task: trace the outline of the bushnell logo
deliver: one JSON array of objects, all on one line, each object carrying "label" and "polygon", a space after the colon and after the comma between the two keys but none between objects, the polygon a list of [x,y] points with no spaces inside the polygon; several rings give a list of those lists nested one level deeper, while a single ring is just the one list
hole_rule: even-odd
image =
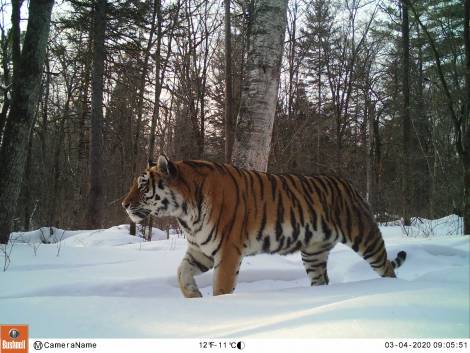
[{"label": "bushnell logo", "polygon": [[0,353],[28,353],[28,325],[0,325]]},{"label": "bushnell logo", "polygon": [[19,337],[20,337],[20,332],[16,329],[11,329],[9,332],[9,336],[13,339],[15,340],[16,339]]}]

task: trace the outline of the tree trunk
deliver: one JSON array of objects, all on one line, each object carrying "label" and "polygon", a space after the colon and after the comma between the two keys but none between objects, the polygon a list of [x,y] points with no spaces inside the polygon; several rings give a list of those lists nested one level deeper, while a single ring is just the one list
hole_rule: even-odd
[{"label": "tree trunk", "polygon": [[[73,223],[75,227],[86,227],[85,217],[82,210],[86,208],[86,198],[88,178],[88,156],[87,151],[89,144],[87,126],[86,122],[89,115],[89,105],[88,107],[91,66],[91,60],[86,59],[84,64],[78,100],[78,139],[76,147],[76,163],[74,167],[76,178],[78,182],[77,191],[73,193],[73,216],[74,218]],[[92,19],[87,41],[85,55],[87,58],[91,55],[93,42]]]},{"label": "tree trunk", "polygon": [[[434,186],[430,187],[436,183],[433,177],[433,170],[430,156],[432,151],[424,142],[427,140],[429,132],[433,129],[429,121],[426,110],[425,101],[425,81],[424,62],[422,46],[418,46],[417,71],[417,88],[415,102],[415,109],[413,115],[415,123],[413,124],[416,132],[416,138],[414,139],[419,147],[420,154],[415,155],[415,164],[416,168],[414,182],[415,190],[414,192],[416,204],[415,208],[418,214],[432,218],[431,209]],[[418,40],[422,39],[419,26],[416,28]]]},{"label": "tree trunk", "polygon": [[374,141],[373,146],[373,157],[374,155],[373,164],[373,171],[374,199],[374,212],[377,213],[383,210],[383,204],[382,197],[378,197],[378,195],[382,195],[382,162],[381,145],[381,141],[379,131],[379,114],[378,115],[374,108],[374,119],[372,122],[373,137]]},{"label": "tree trunk", "polygon": [[[11,40],[11,56],[13,67],[13,83],[15,80],[15,76],[18,76],[18,70],[21,57],[21,52],[20,43],[21,39],[20,20],[21,13],[20,12],[23,0],[15,0],[11,2],[12,13],[11,18],[12,26],[8,38],[4,37],[3,48],[3,54],[2,61],[5,78],[5,85],[7,85],[7,76],[9,68],[9,59],[7,53],[10,40]],[[4,97],[4,102],[0,117],[0,139],[2,136],[4,126],[5,128],[9,106],[11,102],[8,98],[8,88],[3,91]]]},{"label": "tree trunk", "polygon": [[374,105],[370,100],[366,98],[367,110],[367,132],[368,130],[367,139],[366,164],[366,189],[367,201],[375,213],[375,207],[376,207],[374,198],[375,194],[374,183],[373,171],[374,163],[373,164],[374,156],[374,120],[375,122]]},{"label": "tree trunk", "polygon": [[[137,106],[137,121],[135,135],[133,157],[134,162],[132,170],[134,175],[136,173],[138,164],[139,144],[139,137],[142,129],[141,125],[142,123],[144,103],[144,99],[146,83],[146,79],[148,74],[149,62],[151,51],[154,44],[153,39],[157,28],[156,24],[157,14],[159,15],[158,29],[161,31],[161,3],[160,0],[155,0],[153,4],[151,26],[144,54],[144,59],[142,64],[142,68],[138,91]],[[157,37],[159,47],[162,39]],[[157,68],[157,81],[159,77]],[[161,32],[160,33],[161,38]]]},{"label": "tree trunk", "polygon": [[20,25],[21,11],[21,7],[23,3],[23,0],[12,0],[12,27],[11,31],[12,41],[12,53],[13,75],[13,79],[15,82],[15,76],[19,75],[20,68],[21,54],[21,30]]},{"label": "tree trunk", "polygon": [[151,127],[149,138],[149,148],[148,159],[154,159],[155,142],[156,128],[157,123],[160,118],[160,99],[162,87],[161,66],[161,53],[162,31],[162,21],[161,4],[161,0],[157,0],[154,4],[156,13],[157,23],[157,44],[155,54],[155,83],[154,106],[152,114]]},{"label": "tree trunk", "polygon": [[463,234],[468,235],[470,235],[470,158],[466,158],[468,159],[464,162],[464,200],[463,211],[464,225]]},{"label": "tree trunk", "polygon": [[[320,47],[319,47],[317,52],[318,56],[318,64],[316,68],[317,72],[317,110],[318,118],[322,118],[322,70],[321,66],[322,58],[322,53]],[[316,159],[315,157],[316,165],[316,172],[320,172],[319,166],[322,158],[320,153],[321,139],[321,124],[317,124],[316,148]]]},{"label": "tree trunk", "polygon": [[464,152],[462,157],[464,168],[464,206],[463,204],[464,212],[464,234],[470,235],[470,0],[465,0],[464,5],[464,36],[465,58],[465,98],[463,124],[463,146]]},{"label": "tree trunk", "polygon": [[10,60],[9,49],[9,44],[11,36],[11,31],[7,35],[2,27],[1,30],[1,55],[2,59],[1,62],[3,73],[3,79],[5,87],[2,88],[3,92],[3,103],[2,108],[0,112],[0,141],[2,134],[10,104],[9,94],[8,93],[10,89],[10,71],[9,64]]},{"label": "tree trunk", "polygon": [[410,118],[410,93],[409,76],[410,72],[409,53],[409,28],[408,7],[406,1],[402,1],[402,67],[403,71],[402,75],[403,105],[402,117],[403,149],[403,153],[402,184],[402,216],[406,225],[410,225],[410,216],[411,194],[410,182],[412,179],[410,172],[410,133],[411,129]]},{"label": "tree trunk", "polygon": [[0,201],[0,243],[8,243],[11,224],[14,217],[16,207],[24,174],[30,133],[34,123],[35,113],[40,92],[40,86],[48,39],[51,13],[54,0],[31,0],[29,6],[29,19],[22,50],[20,55],[15,55],[13,86],[11,107],[5,128],[3,142],[0,153]]},{"label": "tree trunk", "polygon": [[[148,60],[149,62],[151,48],[153,44],[153,38],[156,28],[157,32],[157,46],[155,54],[155,66],[156,70],[155,77],[155,93],[154,98],[155,100],[151,123],[151,129],[148,142],[148,160],[153,160],[155,142],[156,124],[159,118],[161,87],[160,74],[162,30],[161,0],[155,0],[153,6],[152,23],[144,61],[143,74],[141,80],[141,86],[139,90],[138,122],[141,120],[143,111],[143,102],[146,76],[148,71]],[[144,237],[150,241],[152,236],[152,229],[153,221],[152,216],[149,216],[148,221],[148,228],[144,228]],[[133,227],[132,222],[130,224],[130,234],[135,236],[135,223]],[[135,155],[133,160],[137,161],[137,155]],[[135,144],[139,143],[136,139]],[[146,233],[146,229],[148,229],[148,233]]]},{"label": "tree trunk", "polygon": [[233,150],[233,160],[234,164],[247,169],[267,170],[278,91],[283,44],[287,20],[287,0],[261,0],[255,3],[252,28],[250,32],[250,39],[246,69],[246,78],[243,84],[240,111],[237,119],[234,145]]},{"label": "tree trunk", "polygon": [[54,153],[53,172],[51,176],[50,199],[48,210],[47,223],[50,226],[55,226],[59,227],[57,213],[57,204],[60,196],[59,193],[60,187],[61,165],[60,161],[61,153],[63,150],[63,144],[65,136],[65,123],[68,113],[69,115],[71,94],[69,94],[66,101],[59,127],[56,138],[54,149]]},{"label": "tree trunk", "polygon": [[234,107],[233,94],[232,69],[232,59],[231,36],[231,25],[230,0],[224,0],[225,10],[225,117],[224,121],[225,131],[225,163],[231,163],[233,146],[233,105]]},{"label": "tree trunk", "polygon": [[20,204],[24,204],[24,225],[23,227],[24,231],[30,231],[31,229],[32,214],[33,201],[31,193],[32,177],[32,164],[33,134],[33,129],[31,129],[28,145],[25,169],[23,181],[20,192]]},{"label": "tree trunk", "polygon": [[342,175],[343,169],[343,147],[342,130],[341,123],[342,117],[339,109],[337,113],[336,120],[336,153],[336,164],[335,171],[338,175]]},{"label": "tree trunk", "polygon": [[104,199],[103,160],[103,84],[105,54],[104,50],[106,23],[106,0],[96,0],[94,12],[93,35],[94,39],[93,46],[92,90],[91,124],[90,149],[89,193],[88,200],[87,226],[91,229],[101,228],[103,224]]},{"label": "tree trunk", "polygon": [[288,54],[288,74],[289,78],[288,82],[287,99],[287,104],[288,106],[287,111],[289,120],[293,118],[294,114],[295,107],[294,107],[297,91],[294,87],[295,76],[299,77],[298,76],[298,64],[296,63],[297,37],[297,27],[298,5],[299,5],[297,1],[292,2],[292,9],[288,7],[289,19],[290,19],[287,30],[288,34]]}]

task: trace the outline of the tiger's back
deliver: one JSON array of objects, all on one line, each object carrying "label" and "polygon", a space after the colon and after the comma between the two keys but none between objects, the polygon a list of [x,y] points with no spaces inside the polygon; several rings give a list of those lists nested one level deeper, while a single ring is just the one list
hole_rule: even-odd
[{"label": "tiger's back", "polygon": [[[344,179],[333,176],[322,175],[312,176],[276,175],[240,169],[232,166],[203,161],[188,161],[172,162],[159,158],[159,166],[150,169],[149,177],[150,183],[169,190],[167,203],[174,206],[173,212],[187,235],[188,251],[178,271],[178,275],[183,294],[190,297],[200,295],[193,278],[195,274],[214,268],[214,294],[230,293],[234,289],[239,267],[243,257],[260,253],[273,253],[286,254],[301,251],[302,259],[312,285],[328,284],[328,277],[326,267],[329,252],[339,242],[346,244],[359,254],[382,276],[395,277],[394,268],[399,266],[406,256],[402,252],[395,261],[388,261],[382,236],[366,202]],[[165,204],[163,195],[158,197]]]}]

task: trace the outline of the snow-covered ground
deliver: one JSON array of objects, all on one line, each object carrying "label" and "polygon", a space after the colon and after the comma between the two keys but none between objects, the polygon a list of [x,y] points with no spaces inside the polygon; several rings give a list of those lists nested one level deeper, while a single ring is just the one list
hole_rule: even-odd
[{"label": "snow-covered ground", "polygon": [[[6,272],[0,272],[0,323],[28,323],[31,337],[158,338],[200,337],[223,338],[305,338],[344,337],[348,338],[395,337],[469,337],[469,260],[470,236],[449,235],[449,226],[442,226],[431,234],[420,232],[418,223],[404,237],[399,226],[381,226],[390,257],[394,257],[399,250],[406,250],[409,258],[397,272],[398,279],[380,279],[362,259],[346,246],[338,245],[332,252],[328,265],[330,286],[310,287],[298,253],[288,256],[262,255],[245,258],[240,273],[238,287],[233,295],[211,297],[211,271],[196,278],[205,298],[185,300],[180,293],[175,274],[186,248],[185,240],[174,236],[169,240],[142,242],[140,238],[128,236],[127,225],[96,231],[63,231],[54,229],[52,236],[47,228],[33,232],[15,234],[10,265]],[[160,230],[153,239],[166,238]],[[41,239],[53,244],[37,244]]]}]

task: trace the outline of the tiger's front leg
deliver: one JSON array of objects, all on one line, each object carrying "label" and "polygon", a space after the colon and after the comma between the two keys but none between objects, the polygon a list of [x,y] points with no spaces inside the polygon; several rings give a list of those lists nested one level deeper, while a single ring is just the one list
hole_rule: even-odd
[{"label": "tiger's front leg", "polygon": [[229,294],[233,292],[236,285],[236,281],[241,263],[242,257],[238,248],[228,247],[223,250],[215,268],[214,267],[213,292],[213,296],[220,295]]},{"label": "tiger's front leg", "polygon": [[177,276],[180,288],[183,294],[187,298],[203,297],[195,281],[194,276],[206,272],[214,266],[214,260],[204,254],[198,249],[194,247],[189,247],[178,269],[178,274]]}]

